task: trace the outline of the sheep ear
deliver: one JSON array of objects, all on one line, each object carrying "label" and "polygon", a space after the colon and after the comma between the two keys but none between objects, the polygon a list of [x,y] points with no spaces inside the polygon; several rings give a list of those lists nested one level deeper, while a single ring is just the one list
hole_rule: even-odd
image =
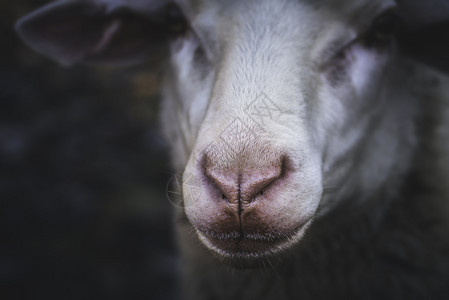
[{"label": "sheep ear", "polygon": [[162,0],[148,0],[143,7],[130,6],[131,1],[124,1],[119,5],[117,1],[99,0],[66,0],[52,3],[43,7],[19,20],[16,25],[16,29],[22,39],[36,51],[65,65],[70,65],[81,62],[92,63],[123,64],[133,63],[145,59],[157,59],[167,54],[170,39],[184,33],[187,28],[186,20],[177,6]]},{"label": "sheep ear", "polygon": [[443,0],[398,0],[398,5],[404,20],[404,25],[398,34],[398,39],[401,50],[404,54],[412,58],[423,62],[445,73],[449,73],[449,1]]}]

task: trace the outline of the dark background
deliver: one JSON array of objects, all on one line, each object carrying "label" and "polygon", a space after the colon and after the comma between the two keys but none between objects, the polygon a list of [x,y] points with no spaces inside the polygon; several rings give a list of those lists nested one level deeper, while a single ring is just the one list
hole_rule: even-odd
[{"label": "dark background", "polygon": [[166,195],[166,185],[172,175],[167,154],[167,147],[157,130],[158,90],[159,76],[149,65],[120,69],[81,66],[70,68],[64,68],[36,54],[21,42],[14,33],[13,26],[17,18],[48,2],[39,0],[0,1],[0,35],[1,39],[0,56],[0,300],[17,299],[177,299],[177,275],[180,265],[175,246],[170,203]]}]

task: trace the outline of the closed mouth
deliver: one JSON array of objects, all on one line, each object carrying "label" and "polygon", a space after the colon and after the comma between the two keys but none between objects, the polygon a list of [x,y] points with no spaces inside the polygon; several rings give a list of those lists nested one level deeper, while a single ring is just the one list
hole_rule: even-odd
[{"label": "closed mouth", "polygon": [[288,240],[288,236],[266,234],[233,233],[229,234],[212,235],[210,234],[204,235],[213,247],[219,249],[220,254],[226,254],[226,256],[257,256],[271,252],[271,250],[282,244]]},{"label": "closed mouth", "polygon": [[250,259],[255,259],[270,256],[289,248],[293,244],[303,236],[305,231],[312,221],[310,220],[300,227],[288,232],[282,233],[250,233],[242,232],[220,233],[197,230],[200,240],[209,248],[213,250],[221,256],[229,258]]}]

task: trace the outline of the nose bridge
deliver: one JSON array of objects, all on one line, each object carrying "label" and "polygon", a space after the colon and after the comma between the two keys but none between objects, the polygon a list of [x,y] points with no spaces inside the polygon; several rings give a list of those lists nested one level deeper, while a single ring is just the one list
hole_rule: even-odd
[{"label": "nose bridge", "polygon": [[262,144],[264,139],[264,135],[261,129],[249,118],[244,116],[226,115],[219,113],[217,115],[217,120],[211,124],[215,130],[210,130],[207,137],[208,143],[201,152],[207,156],[209,160],[220,161],[223,169],[229,168],[232,169],[240,168],[239,164],[244,160],[248,163],[252,153],[256,150],[255,148]]},{"label": "nose bridge", "polygon": [[287,59],[291,51],[284,46],[287,43],[291,43],[291,39],[279,37],[279,34],[275,34],[276,24],[273,24],[265,28],[261,28],[257,23],[257,19],[251,18],[243,12],[231,26],[227,25],[226,38],[222,39],[220,62],[217,68],[211,105],[217,107],[221,111],[229,110],[242,112],[260,94],[265,92],[278,86],[278,81],[282,81],[282,74],[286,74],[276,70],[283,69],[292,68],[292,58]]},{"label": "nose bridge", "polygon": [[[302,103],[304,102],[302,73],[298,69],[297,53],[293,52],[291,47],[285,47],[285,38],[279,39],[268,30],[252,35],[242,33],[230,39],[229,45],[225,45],[218,69],[214,80],[214,84],[205,117],[205,121],[202,127],[207,128],[207,135],[213,139],[225,142],[243,150],[262,139],[270,140],[278,138],[279,130],[288,130],[292,122],[298,122],[298,112],[303,109]],[[232,152],[239,149],[231,149]]]}]

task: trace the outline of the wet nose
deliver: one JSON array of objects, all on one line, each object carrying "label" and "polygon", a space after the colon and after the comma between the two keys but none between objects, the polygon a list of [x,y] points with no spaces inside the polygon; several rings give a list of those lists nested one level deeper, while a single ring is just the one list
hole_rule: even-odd
[{"label": "wet nose", "polygon": [[240,166],[240,168],[222,168],[219,164],[209,161],[205,166],[204,171],[206,179],[210,182],[212,187],[215,191],[215,194],[230,203],[236,203],[240,201],[243,203],[250,203],[260,195],[262,195],[271,188],[269,187],[282,177],[285,170],[285,167],[282,158],[273,163],[269,163],[265,166],[254,168],[245,168],[244,166]]}]

